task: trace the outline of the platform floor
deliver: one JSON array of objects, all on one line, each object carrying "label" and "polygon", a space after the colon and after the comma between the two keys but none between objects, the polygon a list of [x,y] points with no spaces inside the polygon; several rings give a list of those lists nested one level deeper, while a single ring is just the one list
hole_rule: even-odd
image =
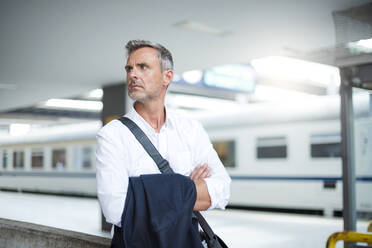
[{"label": "platform floor", "polygon": [[[343,224],[342,219],[299,215],[266,213],[237,210],[228,210],[224,211],[216,210],[206,212],[206,217],[216,233],[220,235],[226,242],[230,248],[299,248],[321,248],[325,247],[326,239],[331,233],[342,230]],[[100,231],[100,209],[97,199],[92,199],[71,197],[28,194],[5,192],[0,192],[0,218],[6,218],[51,226],[64,229],[82,232],[90,234],[109,237],[111,234]],[[368,221],[358,221],[358,231],[367,232]],[[341,243],[336,247],[342,247]]]}]

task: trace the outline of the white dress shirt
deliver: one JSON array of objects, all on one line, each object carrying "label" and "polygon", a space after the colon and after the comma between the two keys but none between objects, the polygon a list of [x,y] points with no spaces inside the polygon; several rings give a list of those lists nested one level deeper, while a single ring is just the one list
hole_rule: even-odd
[{"label": "white dress shirt", "polygon": [[[166,109],[166,121],[158,133],[137,113],[133,107],[125,116],[133,121],[141,128],[161,154],[169,163],[172,169],[177,173],[187,176],[191,173],[196,166],[207,163],[211,171],[211,176],[205,179],[211,201],[211,208],[219,208],[224,209],[228,202],[230,195],[230,184],[231,180],[213,147],[207,134],[199,122],[192,120]],[[97,135],[98,146],[96,151],[97,189],[98,198],[104,215],[107,222],[121,226],[121,217],[124,207],[128,184],[128,178],[146,174],[160,173],[158,167],[127,127],[117,120],[113,120],[100,129]]]}]

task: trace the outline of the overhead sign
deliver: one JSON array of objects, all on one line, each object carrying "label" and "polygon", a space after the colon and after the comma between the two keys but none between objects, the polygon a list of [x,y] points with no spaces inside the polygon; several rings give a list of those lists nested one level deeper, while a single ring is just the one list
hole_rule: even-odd
[{"label": "overhead sign", "polygon": [[241,92],[248,93],[253,93],[256,83],[256,74],[252,66],[245,64],[232,64],[230,65],[226,65],[214,67],[203,71],[198,71],[196,70],[183,73],[181,77],[177,76],[174,80],[175,84],[176,83],[186,84],[194,87],[211,88],[222,90]]},{"label": "overhead sign", "polygon": [[219,88],[221,89],[251,93],[254,91],[256,78],[254,69],[250,65],[238,64],[228,65],[219,66],[208,69],[204,71],[203,84],[207,87]]}]

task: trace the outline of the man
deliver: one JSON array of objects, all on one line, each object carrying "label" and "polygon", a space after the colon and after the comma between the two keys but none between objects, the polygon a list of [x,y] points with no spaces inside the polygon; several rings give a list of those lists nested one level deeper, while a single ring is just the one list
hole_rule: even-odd
[{"label": "man", "polygon": [[[230,179],[216,153],[206,133],[199,122],[187,118],[174,113],[165,107],[164,102],[167,89],[173,78],[173,61],[171,53],[163,46],[148,41],[132,40],[127,43],[128,58],[125,68],[127,74],[126,81],[129,95],[135,102],[132,108],[125,116],[135,122],[144,132],[165,159],[169,161],[170,166],[175,172],[191,178],[195,184],[197,195],[194,207],[195,211],[217,208],[224,209],[228,202],[230,193]],[[152,159],[146,152],[127,127],[115,119],[103,127],[97,135],[98,145],[96,154],[97,160],[97,193],[104,216],[108,222],[120,227],[128,185],[128,178],[148,174],[161,173]]]}]

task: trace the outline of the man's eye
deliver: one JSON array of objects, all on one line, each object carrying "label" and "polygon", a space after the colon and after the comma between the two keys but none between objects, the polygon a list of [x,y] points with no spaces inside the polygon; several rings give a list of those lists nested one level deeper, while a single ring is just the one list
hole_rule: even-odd
[{"label": "man's eye", "polygon": [[126,68],[125,69],[127,73],[128,73],[132,71],[132,68],[128,67]]},{"label": "man's eye", "polygon": [[140,65],[140,68],[143,70],[147,68],[147,66],[145,65]]}]

